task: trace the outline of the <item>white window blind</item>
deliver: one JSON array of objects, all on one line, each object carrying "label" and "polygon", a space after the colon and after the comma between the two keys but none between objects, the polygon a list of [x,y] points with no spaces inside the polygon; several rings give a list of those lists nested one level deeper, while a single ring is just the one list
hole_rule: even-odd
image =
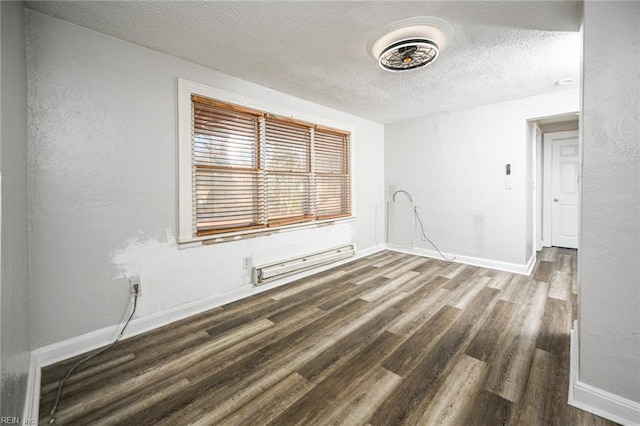
[{"label": "white window blind", "polygon": [[337,130],[322,128],[315,125],[223,103],[192,94],[192,154],[194,201],[193,221],[196,236],[264,227],[274,227],[289,224],[351,215],[349,148],[349,133]]}]

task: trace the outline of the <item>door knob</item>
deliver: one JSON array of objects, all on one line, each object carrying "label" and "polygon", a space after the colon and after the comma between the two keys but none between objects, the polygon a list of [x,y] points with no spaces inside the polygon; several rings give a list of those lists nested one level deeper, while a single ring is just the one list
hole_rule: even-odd
[{"label": "door knob", "polygon": [[554,202],[558,202],[560,200],[558,198],[554,198],[553,200]]}]

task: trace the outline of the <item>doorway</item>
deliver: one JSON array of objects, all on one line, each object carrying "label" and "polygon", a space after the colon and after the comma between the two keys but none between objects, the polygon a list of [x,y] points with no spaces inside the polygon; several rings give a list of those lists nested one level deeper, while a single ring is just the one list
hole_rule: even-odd
[{"label": "doorway", "polygon": [[553,132],[543,134],[544,145],[543,150],[545,157],[544,163],[543,208],[543,239],[551,246],[578,249],[579,193],[579,154],[578,131],[574,131]]},{"label": "doorway", "polygon": [[535,248],[538,252],[543,247],[561,247],[577,249],[579,238],[579,207],[580,169],[579,121],[576,112],[565,115],[540,119],[535,121],[536,137],[535,161],[537,170],[535,185],[536,189],[535,230]]}]

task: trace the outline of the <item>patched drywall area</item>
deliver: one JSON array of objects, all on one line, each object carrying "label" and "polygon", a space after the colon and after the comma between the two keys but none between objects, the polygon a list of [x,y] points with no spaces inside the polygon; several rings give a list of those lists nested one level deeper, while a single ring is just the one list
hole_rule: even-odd
[{"label": "patched drywall area", "polygon": [[0,79],[1,102],[0,107],[0,173],[1,177],[0,246],[1,250],[0,271],[1,328],[0,332],[2,391],[0,413],[2,417],[22,417],[24,407],[30,358],[29,293],[27,221],[27,87],[24,36],[24,18],[22,2],[0,2],[0,38],[1,42]]},{"label": "patched drywall area", "polygon": [[[445,252],[489,260],[524,265],[528,262],[527,246],[531,247],[532,225],[527,226],[526,198],[528,186],[526,168],[531,162],[531,149],[527,149],[528,126],[527,119],[577,111],[579,101],[577,88],[545,95],[411,120],[385,126],[385,176],[387,188],[404,189],[412,194],[424,223],[427,235]],[[429,243],[416,236],[417,248],[432,249]],[[511,164],[511,175],[506,177],[505,164]],[[512,189],[506,189],[507,178],[512,182]]]},{"label": "patched drywall area", "polygon": [[580,350],[579,381],[640,403],[640,146],[640,26],[640,2],[584,2],[584,70],[582,126],[583,132],[583,163],[581,237],[579,252],[580,292],[579,340]]},{"label": "patched drywall area", "polygon": [[[243,269],[243,257],[251,257],[256,265],[355,241],[360,250],[384,242],[383,125],[280,93],[185,61],[28,10],[27,53],[29,92],[29,183],[31,210],[31,277],[33,288],[33,345],[38,348],[123,321],[130,296],[127,275],[140,275],[143,293],[138,305],[138,316],[146,316],[196,300],[222,295],[249,284],[249,269]],[[176,183],[177,105],[177,81],[178,77],[332,121],[350,124],[354,128],[352,154],[353,206],[357,218],[350,222],[201,247],[178,249],[175,242],[177,205]]]},{"label": "patched drywall area", "polygon": [[[143,282],[143,296],[138,313],[141,317],[167,308],[166,294],[173,294],[178,287],[183,299],[189,301],[201,299],[203,289],[211,289],[224,288],[225,283],[235,283],[228,289],[251,285],[250,270],[242,268],[242,258],[238,257],[239,253],[252,258],[255,264],[271,263],[293,255],[313,252],[354,241],[354,227],[350,224],[339,224],[334,226],[324,227],[322,233],[315,229],[307,229],[273,235],[269,237],[255,238],[208,246],[182,250],[178,249],[175,237],[168,228],[161,238],[151,236],[131,238],[111,253],[111,260],[117,271],[114,279],[119,280],[134,275],[142,277]],[[215,259],[215,272],[202,273],[211,260]],[[233,265],[238,267],[221,267],[224,265]]]}]

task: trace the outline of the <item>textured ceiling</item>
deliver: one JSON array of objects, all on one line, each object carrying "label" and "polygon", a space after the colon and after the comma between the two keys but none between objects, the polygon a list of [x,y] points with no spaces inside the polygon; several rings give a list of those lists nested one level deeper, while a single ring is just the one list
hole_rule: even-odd
[{"label": "textured ceiling", "polygon": [[[129,41],[292,95],[383,123],[546,93],[575,86],[579,78],[580,56],[580,4],[573,1],[534,2],[528,1],[416,2],[382,1],[302,1],[112,2],[56,2],[26,2],[29,8]],[[390,73],[382,70],[366,50],[367,39],[379,29],[397,20],[415,16],[437,16],[445,19],[454,27],[454,37],[435,63],[424,68],[404,73]],[[555,86],[555,81],[573,77],[572,86]]]}]

